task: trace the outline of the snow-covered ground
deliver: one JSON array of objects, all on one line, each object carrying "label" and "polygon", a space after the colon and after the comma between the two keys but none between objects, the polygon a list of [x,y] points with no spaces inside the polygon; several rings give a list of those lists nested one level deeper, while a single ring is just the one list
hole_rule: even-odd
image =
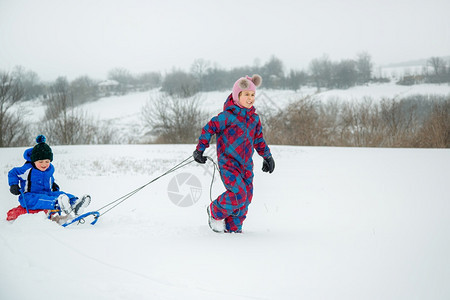
[{"label": "snow-covered ground", "polygon": [[[17,198],[9,193],[6,174],[12,167],[21,165],[24,148],[0,148],[0,197],[0,299],[276,299],[450,299],[450,186],[447,181],[450,165],[450,149],[369,149],[271,146],[277,168],[273,174],[261,173],[261,158],[255,155],[254,199],[244,226],[244,233],[239,235],[215,234],[207,227],[205,207],[210,202],[210,185],[213,168],[210,162],[205,166],[192,163],[156,181],[101,217],[95,227],[88,224],[64,228],[46,219],[43,214],[22,216],[12,224],[6,221],[6,211],[18,205]],[[55,146],[49,141],[55,154],[56,179],[63,190],[78,195],[89,193],[93,199],[90,208],[94,210],[142,186],[190,156],[195,145],[135,145]],[[359,101],[367,97],[377,100],[416,94],[450,95],[450,85],[417,85],[409,87],[392,84],[382,84],[316,93],[315,88],[305,88],[297,92],[259,89],[256,106],[267,105],[282,108],[292,101],[312,95],[321,100]],[[109,124],[116,132],[138,138],[142,132],[141,108],[149,101],[160,101],[160,92],[153,91],[106,98],[81,106],[92,117]],[[220,111],[229,91],[198,94],[206,111],[215,114]],[[28,103],[22,111],[28,111],[27,120],[38,122],[44,114],[44,107],[38,102]],[[217,176],[212,190],[213,198],[224,190]]]},{"label": "snow-covered ground", "polygon": [[[0,196],[0,299],[317,299],[450,299],[450,187],[449,183],[450,149],[371,149],[271,146],[277,167],[272,175],[261,172],[261,159],[255,154],[254,196],[242,234],[216,234],[207,227],[205,207],[209,202],[209,189],[213,167],[209,161],[206,167],[193,163],[156,181],[101,217],[96,225],[75,225],[65,228],[45,219],[43,214],[22,216],[11,224],[5,220],[7,210],[18,205],[17,198],[9,193],[7,183],[8,170],[23,163],[22,154],[25,148],[0,148]],[[63,190],[79,195],[90,193],[93,199],[90,208],[96,209],[143,185],[191,155],[195,145],[107,145],[103,146],[53,146],[57,181]],[[174,191],[173,181],[183,174],[198,178],[200,185],[179,184]],[[184,208],[172,202],[174,192],[198,201]],[[224,190],[219,179],[213,185],[213,196]]]}]

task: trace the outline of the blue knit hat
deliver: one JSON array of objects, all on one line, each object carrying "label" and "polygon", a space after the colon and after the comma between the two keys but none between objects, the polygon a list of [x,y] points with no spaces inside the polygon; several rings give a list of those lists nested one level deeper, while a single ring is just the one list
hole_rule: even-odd
[{"label": "blue knit hat", "polygon": [[51,148],[45,143],[47,138],[43,135],[39,135],[36,139],[37,145],[34,146],[30,157],[32,162],[36,162],[34,161],[49,159],[51,162],[53,159],[53,154]]}]

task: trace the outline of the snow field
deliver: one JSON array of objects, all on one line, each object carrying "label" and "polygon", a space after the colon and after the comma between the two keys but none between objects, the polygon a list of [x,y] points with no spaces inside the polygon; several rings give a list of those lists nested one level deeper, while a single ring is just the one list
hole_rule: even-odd
[{"label": "snow field", "polygon": [[[94,227],[88,224],[64,228],[46,219],[43,214],[22,216],[12,224],[5,220],[7,210],[19,204],[7,188],[7,173],[11,167],[23,164],[22,154],[25,148],[0,148],[0,171],[4,188],[0,190],[0,213],[5,217],[0,222],[0,299],[181,299],[448,299],[450,272],[450,210],[448,176],[450,168],[450,149],[373,149],[271,146],[276,163],[275,173],[269,174],[261,172],[262,159],[255,154],[254,196],[242,234],[216,234],[208,228],[206,216],[212,168],[193,163],[156,181],[101,217]],[[91,209],[97,209],[146,183],[191,155],[195,145],[105,145],[101,146],[53,146],[57,181],[63,190],[79,195],[89,193],[92,197]],[[190,207],[179,207],[171,202],[168,193],[168,184],[173,177],[182,172],[193,174],[202,182],[200,200]],[[219,179],[213,183],[213,196],[224,191]]]}]

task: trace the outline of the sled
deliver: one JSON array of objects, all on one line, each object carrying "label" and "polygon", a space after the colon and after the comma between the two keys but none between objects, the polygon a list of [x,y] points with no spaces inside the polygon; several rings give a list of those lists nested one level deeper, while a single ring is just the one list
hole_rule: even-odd
[{"label": "sled", "polygon": [[63,224],[60,225],[64,227],[75,223],[78,222],[78,224],[83,224],[87,221],[85,219],[88,217],[93,216],[94,220],[89,224],[94,225],[95,225],[98,220],[99,216],[100,218],[100,213],[97,211],[91,211],[75,217],[75,218],[72,219],[67,221]]},{"label": "sled", "polygon": [[48,212],[48,210],[40,210],[42,209],[36,210],[28,210],[28,213],[27,210],[25,208],[20,205],[16,207],[11,209],[7,212],[7,216],[6,220],[9,221],[13,221],[17,219],[20,216],[24,214],[30,213],[31,214],[35,214],[40,212],[44,212],[46,215]]},{"label": "sled", "polygon": [[88,212],[73,218],[69,215],[61,215],[55,210],[27,210],[20,205],[14,208],[13,208],[7,212],[7,221],[12,221],[16,220],[20,216],[28,213],[31,214],[35,214],[41,212],[47,213],[47,218],[55,222],[64,227],[66,227],[72,224],[83,224],[86,222],[85,218],[94,218],[94,220],[89,224],[93,225],[97,222],[100,215],[100,212],[94,211]]}]

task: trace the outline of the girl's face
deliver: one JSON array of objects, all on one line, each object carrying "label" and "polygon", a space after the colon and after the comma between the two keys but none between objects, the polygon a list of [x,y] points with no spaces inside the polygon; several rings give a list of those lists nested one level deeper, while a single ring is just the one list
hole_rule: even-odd
[{"label": "girl's face", "polygon": [[251,108],[253,105],[255,101],[255,92],[250,90],[243,90],[239,95],[239,104],[243,107],[247,108]]},{"label": "girl's face", "polygon": [[37,169],[41,171],[45,171],[50,165],[50,160],[48,159],[44,159],[46,160],[41,160],[35,161],[35,165]]}]

